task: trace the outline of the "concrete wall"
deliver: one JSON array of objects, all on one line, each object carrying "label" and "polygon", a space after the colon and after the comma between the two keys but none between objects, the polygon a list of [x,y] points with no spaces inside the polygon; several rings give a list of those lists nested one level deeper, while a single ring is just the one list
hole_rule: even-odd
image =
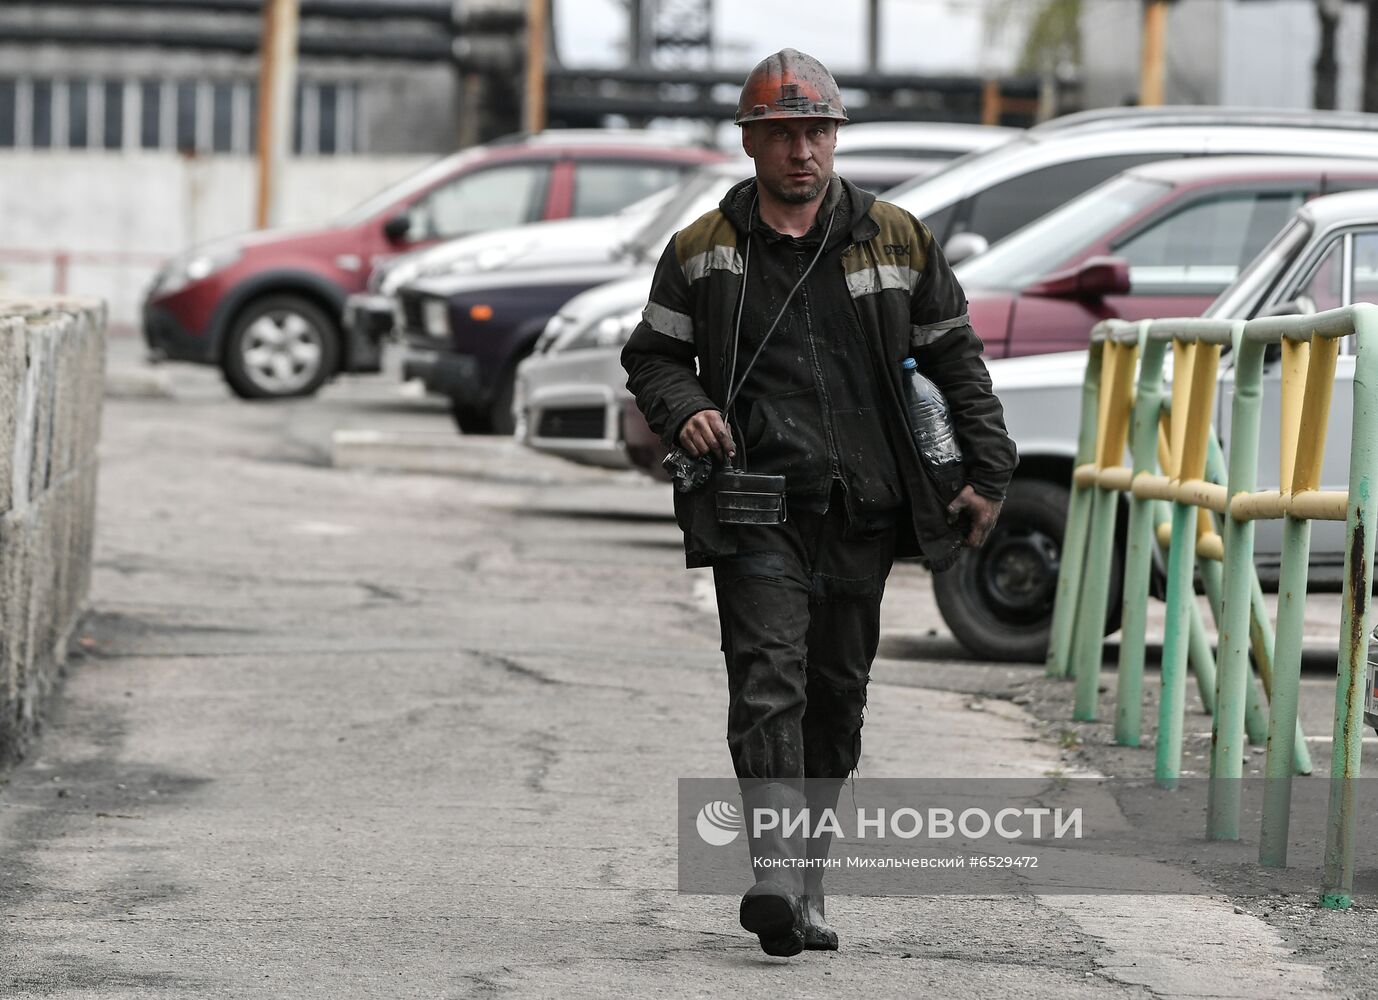
[{"label": "concrete wall", "polygon": [[[0,218],[6,221],[0,236],[0,295],[36,295],[57,292],[54,251],[99,255],[99,259],[73,257],[65,292],[107,300],[112,328],[135,325],[144,292],[160,260],[202,242],[252,229],[255,201],[254,162],[248,158],[224,156],[191,159],[174,153],[0,152]],[[323,224],[436,158],[420,157],[299,158],[290,162],[285,172],[284,224]]]},{"label": "concrete wall", "polygon": [[105,308],[93,300],[0,300],[0,764],[21,754],[64,665],[69,636],[84,608],[89,589],[94,530],[97,454],[103,385]]}]

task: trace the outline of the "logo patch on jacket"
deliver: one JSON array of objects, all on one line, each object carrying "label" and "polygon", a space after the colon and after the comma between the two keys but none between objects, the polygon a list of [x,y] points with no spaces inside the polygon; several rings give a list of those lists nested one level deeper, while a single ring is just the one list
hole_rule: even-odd
[{"label": "logo patch on jacket", "polygon": [[883,252],[888,255],[899,255],[906,256],[910,254],[910,248],[908,244],[883,244]]}]

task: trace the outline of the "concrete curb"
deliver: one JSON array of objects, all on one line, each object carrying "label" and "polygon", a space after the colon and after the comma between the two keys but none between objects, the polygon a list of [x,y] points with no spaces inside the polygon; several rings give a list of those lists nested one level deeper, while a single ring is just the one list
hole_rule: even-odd
[{"label": "concrete curb", "polygon": [[106,398],[117,399],[147,399],[158,398],[169,399],[175,397],[170,376],[166,370],[151,367],[131,368],[126,367],[106,370],[104,380],[104,394]]},{"label": "concrete curb", "polygon": [[555,457],[543,456],[524,447],[511,438],[493,437],[466,437],[450,431],[424,431],[390,432],[366,430],[343,430],[333,433],[330,463],[337,468],[446,475],[501,483],[539,485],[616,482],[619,477],[640,480],[640,474],[580,466]]}]

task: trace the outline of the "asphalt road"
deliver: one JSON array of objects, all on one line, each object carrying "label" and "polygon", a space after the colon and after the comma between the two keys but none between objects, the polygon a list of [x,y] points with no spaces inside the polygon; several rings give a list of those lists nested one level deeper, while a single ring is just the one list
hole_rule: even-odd
[{"label": "asphalt road", "polygon": [[[729,775],[718,637],[704,575],[684,571],[665,488],[624,474],[597,474],[517,453],[496,479],[336,469],[328,465],[336,429],[434,432],[449,427],[445,411],[381,378],[338,383],[317,400],[252,406],[231,399],[210,371],[178,367],[159,384],[136,372],[137,344],[123,340],[111,350],[119,396],[106,404],[93,613],[78,641],[69,679],[36,749],[0,789],[0,980],[6,996],[139,997],[798,996],[1113,997],[1365,995],[1344,962],[1313,947],[1302,956],[1269,913],[1254,913],[1197,876],[1180,844],[1160,850],[1163,878],[1195,880],[1192,892],[1164,894],[997,892],[977,878],[965,895],[834,898],[829,906],[844,948],[787,961],[766,958],[735,924],[736,899],[676,892],[676,779]],[[937,619],[924,573],[906,565],[893,575],[885,609],[886,639],[870,692],[863,771],[868,777],[1056,779],[1095,767],[1090,730],[1069,740],[1035,668],[963,660]]]}]

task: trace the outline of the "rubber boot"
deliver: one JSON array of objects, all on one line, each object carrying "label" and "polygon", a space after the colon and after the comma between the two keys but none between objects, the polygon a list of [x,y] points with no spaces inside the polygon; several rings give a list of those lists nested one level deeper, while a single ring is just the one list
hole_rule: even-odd
[{"label": "rubber boot", "polygon": [[[790,863],[804,859],[804,837],[799,832],[787,837],[783,832],[785,813],[798,817],[806,807],[806,798],[797,788],[781,782],[742,782],[746,829],[756,884],[744,894],[740,906],[740,923],[744,929],[757,935],[762,951],[771,956],[790,957],[804,951],[801,916],[802,870]],[[782,820],[774,829],[763,830],[759,836],[754,835],[756,809],[772,809]]]},{"label": "rubber boot", "polygon": [[[838,934],[826,921],[823,881],[826,868],[811,866],[805,869],[802,908],[802,930],[805,949],[810,950],[837,950],[839,946]],[[843,781],[834,779],[812,779],[807,782],[807,799],[810,812],[810,830],[816,829],[826,810],[835,809]],[[829,857],[833,834],[826,830],[806,839],[806,856],[811,861],[822,861]]]}]

